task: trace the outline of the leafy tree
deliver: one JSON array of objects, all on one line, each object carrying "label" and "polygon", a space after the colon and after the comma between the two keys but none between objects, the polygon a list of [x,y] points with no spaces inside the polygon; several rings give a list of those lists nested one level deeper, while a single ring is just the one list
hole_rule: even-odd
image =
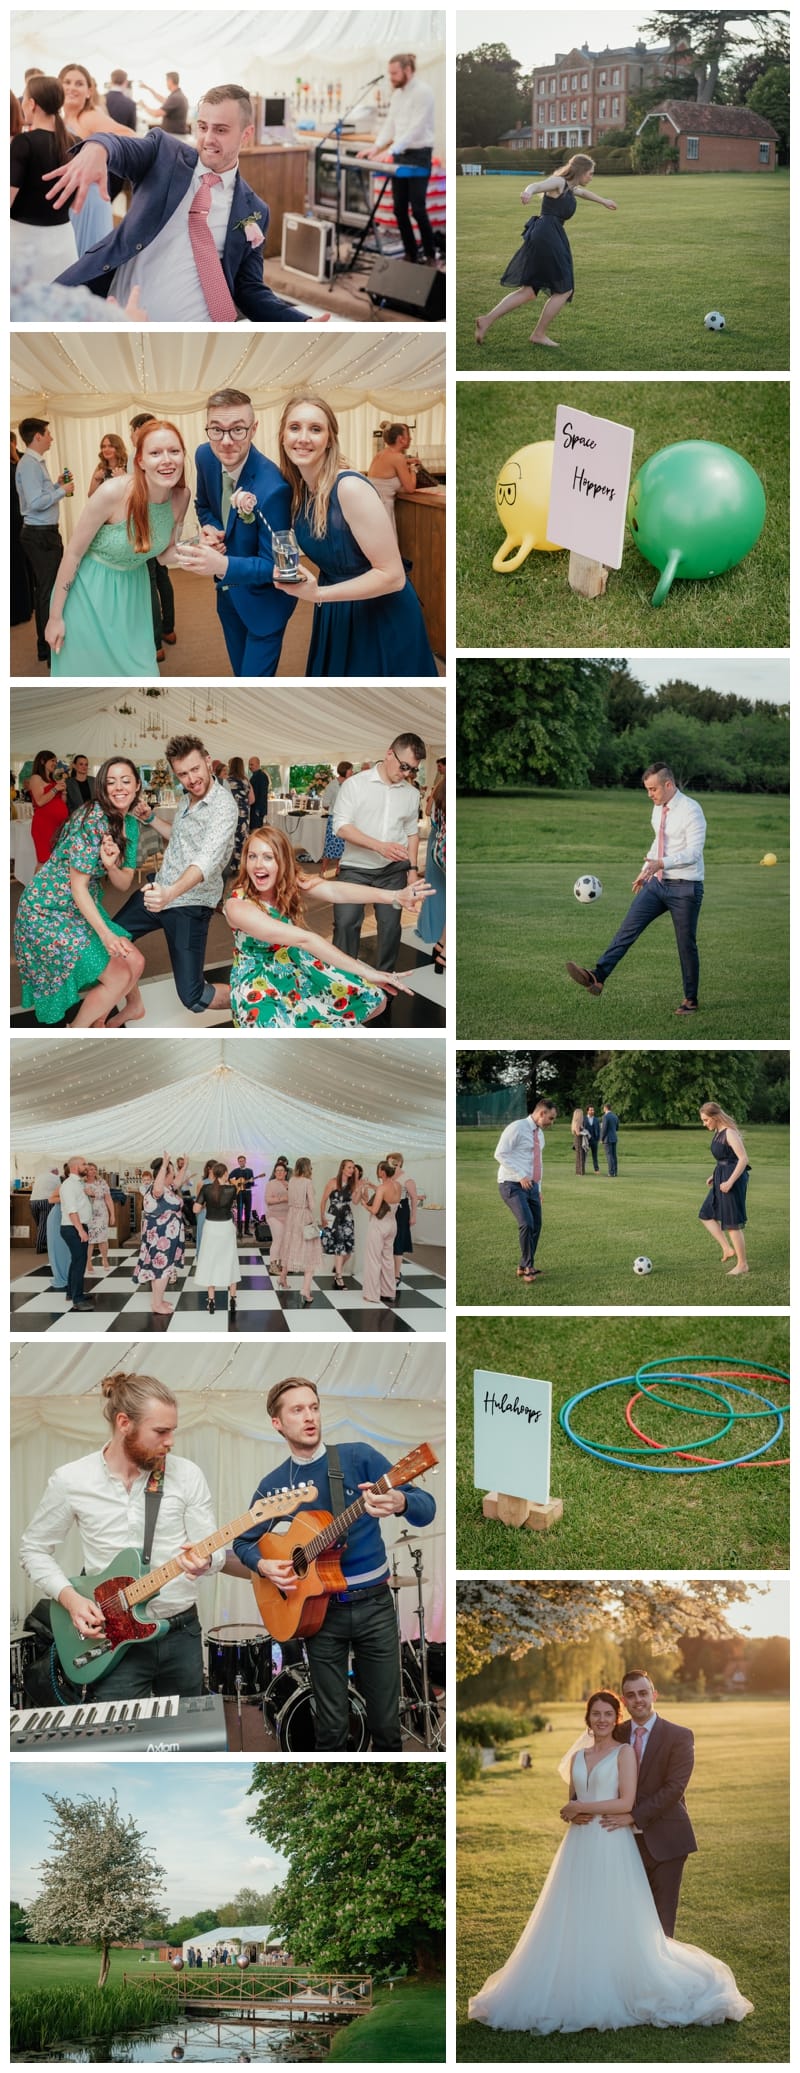
[{"label": "leafy tree", "polygon": [[725,95],[730,105],[746,105],[753,86],[765,71],[776,65],[790,66],[790,32],[788,16],[773,15],[765,24],[758,42],[752,43],[729,62],[725,71]]},{"label": "leafy tree", "polygon": [[521,1078],[527,1083],[528,1067],[525,1061],[520,1062],[520,1053],[494,1050],[490,1051],[460,1051],[456,1053],[456,1090],[461,1095],[485,1094],[514,1083]]},{"label": "leafy tree", "polygon": [[698,1123],[698,1111],[702,1102],[712,1099],[744,1125],[748,1118],[750,1101],[758,1079],[760,1054],[733,1050],[693,1052],[679,1051],[616,1051],[608,1055],[596,1077],[604,1100],[627,1121],[672,1128]]},{"label": "leafy tree", "polygon": [[521,68],[504,43],[486,43],[471,51],[458,54],[456,61],[457,92],[456,147],[492,145],[519,121],[530,122],[531,109],[528,82],[522,78]]},{"label": "leafy tree", "polygon": [[527,786],[548,785],[567,789],[585,786],[606,726],[606,700],[610,665],[592,658],[499,659],[466,661],[458,666],[458,722],[457,745],[460,788],[466,792],[506,789],[518,782]]},{"label": "leafy tree", "polygon": [[45,1796],[54,1813],[52,1854],[37,1868],[42,1875],[42,1890],[28,1911],[29,1937],[36,1942],[58,1941],[65,1944],[92,1943],[100,1948],[99,1988],[105,1985],[109,1970],[111,1944],[116,1941],[129,1942],[140,1936],[155,1906],[164,1875],[133,1818],[121,1815],[115,1791],[107,1801],[83,1795],[78,1801],[54,1793]]},{"label": "leafy tree", "polygon": [[673,1650],[684,1633],[705,1632],[720,1636],[727,1632],[726,1607],[747,1600],[751,1590],[759,1588],[741,1580],[720,1581],[694,1578],[690,1586],[641,1580],[620,1582],[590,1579],[578,1582],[531,1579],[516,1581],[471,1580],[458,1583],[456,1616],[457,1678],[470,1676],[499,1655],[515,1660],[552,1642],[579,1640],[594,1633],[601,1614],[614,1635],[634,1631],[648,1638],[654,1656]]},{"label": "leafy tree", "polygon": [[771,35],[780,17],[770,10],[707,10],[698,8],[687,11],[667,11],[656,13],[642,25],[641,32],[645,40],[667,41],[673,51],[683,46],[691,52],[693,74],[697,81],[697,100],[702,104],[720,99],[722,67],[735,62],[741,52],[751,49],[751,36],[745,32],[754,25],[766,25],[765,34]]},{"label": "leafy tree", "polygon": [[748,1689],[753,1692],[790,1692],[790,1646],[788,1638],[783,1636],[775,1636],[764,1640],[748,1667]]},{"label": "leafy tree", "polygon": [[23,1942],[28,1939],[29,1931],[28,1918],[22,1907],[12,1900],[10,1904],[10,1942]]},{"label": "leafy tree", "polygon": [[631,148],[631,158],[635,172],[644,175],[661,174],[678,169],[679,163],[679,150],[676,144],[654,124],[649,124],[636,138]]},{"label": "leafy tree", "polygon": [[443,1962],[445,1910],[445,1780],[441,1767],[422,1764],[346,1767],[326,1763],[283,1767],[257,1763],[249,1791],[257,1799],[249,1826],[289,1858],[290,1870],[284,1885],[274,1896],[274,1927],[285,1939],[296,1962],[326,1970],[369,1970],[376,1974],[433,1970]]},{"label": "leafy tree", "polygon": [[265,1894],[244,1886],[230,1902],[224,1904],[218,1911],[218,1922],[220,1927],[234,1927],[238,1925],[261,1925],[272,1926],[272,1912],[275,1901],[275,1889]]},{"label": "leafy tree", "polygon": [[781,164],[788,161],[790,126],[790,75],[788,65],[775,65],[766,70],[754,84],[748,96],[748,105],[772,124],[778,133],[778,154]]}]

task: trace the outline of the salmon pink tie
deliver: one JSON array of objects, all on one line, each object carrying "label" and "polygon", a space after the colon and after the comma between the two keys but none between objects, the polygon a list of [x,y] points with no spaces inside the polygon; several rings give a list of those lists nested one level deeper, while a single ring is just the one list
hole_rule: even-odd
[{"label": "salmon pink tie", "polygon": [[668,802],[662,805],[657,844],[657,865],[663,869],[665,855],[666,833],[668,809]]},{"label": "salmon pink tie", "polygon": [[192,201],[188,217],[189,235],[198,275],[210,318],[214,321],[227,322],[236,321],[237,311],[226,282],[221,262],[208,221],[213,187],[221,183],[220,175],[211,171],[205,171]]},{"label": "salmon pink tie", "polygon": [[533,1129],[534,1133],[532,1163],[532,1178],[535,1183],[541,1183],[542,1173],[542,1159],[541,1146],[538,1126],[534,1124]]},{"label": "salmon pink tie", "polygon": [[637,1764],[637,1771],[640,1766],[645,1738],[645,1731],[643,1727],[637,1726],[634,1731],[633,1742],[634,1751]]}]

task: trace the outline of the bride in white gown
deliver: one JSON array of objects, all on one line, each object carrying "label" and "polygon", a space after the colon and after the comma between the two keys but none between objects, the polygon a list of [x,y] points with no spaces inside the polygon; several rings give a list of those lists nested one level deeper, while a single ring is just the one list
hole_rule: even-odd
[{"label": "bride in white gown", "polygon": [[636,1796],[637,1764],[632,1746],[612,1740],[621,1705],[614,1694],[602,1693],[590,1698],[586,1716],[592,1739],[588,1747],[576,1749],[572,1760],[570,1800],[561,1813],[570,1824],[533,1912],[511,1956],[470,2001],[470,2017],[494,2029],[540,2033],[614,2030],[636,2025],[679,2026],[741,2020],[752,2010],[726,1964],[698,1948],[664,1936],[631,1826],[606,1830],[601,1816],[631,1812]]}]

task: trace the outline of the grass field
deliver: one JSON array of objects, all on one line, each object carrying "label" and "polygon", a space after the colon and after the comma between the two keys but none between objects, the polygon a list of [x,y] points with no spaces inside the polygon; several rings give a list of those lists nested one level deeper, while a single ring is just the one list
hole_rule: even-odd
[{"label": "grass field", "polygon": [[376,1990],[372,2012],[336,2031],[329,2056],[334,2062],[367,2063],[376,2066],[388,2063],[444,2063],[446,2056],[445,2020],[445,1988],[443,1982],[401,1981],[391,1990],[387,1987]]},{"label": "grass field", "polygon": [[788,1707],[780,1701],[685,1704],[671,1701],[663,1708],[669,1718],[694,1730],[697,1762],[687,1797],[700,1848],[686,1863],[676,1934],[728,1962],[755,2011],[741,2023],[662,2030],[646,2025],[606,2034],[593,2031],[533,2038],[529,2033],[499,2033],[467,2020],[467,1999],[509,1955],[534,1905],[563,1832],[558,1813],[564,1791],[555,1766],[583,1726],[580,1706],[546,1705],[555,1733],[524,1738],[533,1760],[530,1772],[518,1771],[518,1744],[504,1745],[497,1763],[458,1797],[458,2059],[462,2062],[706,2063],[783,2062],[788,2058]]},{"label": "grass field", "polygon": [[[458,928],[457,1035],[465,1039],[645,1039],[787,1039],[789,1032],[789,802],[787,796],[697,794],[708,821],[705,897],[699,924],[702,1014],[685,1021],[673,1015],[683,991],[673,929],[668,916],[650,929],[616,970],[599,999],[576,987],[565,974],[566,957],[590,967],[613,936],[629,905],[632,881],[650,842],[649,808],[643,791],[597,789],[579,792],[538,791],[459,799],[457,824]],[[590,907],[577,904],[571,888],[585,871],[600,877],[605,896]],[[769,849],[780,857],[777,869],[760,868],[760,857]]]},{"label": "grass field", "polygon": [[[789,1296],[788,1251],[789,1137],[782,1126],[748,1126],[744,1137],[753,1169],[748,1198],[747,1250],[751,1273],[731,1280],[717,1248],[697,1220],[712,1164],[707,1137],[699,1130],[658,1131],[639,1127],[620,1131],[619,1178],[613,1182],[603,1173],[576,1177],[568,1119],[561,1119],[549,1130],[544,1164],[543,1233],[535,1259],[543,1278],[528,1286],[516,1278],[518,1228],[499,1194],[493,1155],[500,1129],[463,1127],[457,1131],[457,1302],[469,1306],[645,1306],[657,1309],[787,1304]],[[653,1261],[653,1273],[643,1278],[632,1274],[632,1261],[643,1253]]]},{"label": "grass field", "polygon": [[[462,1570],[529,1570],[679,1569],[690,1548],[692,1562],[702,1570],[777,1569],[789,1567],[789,1468],[741,1468],[711,1475],[633,1474],[586,1455],[561,1431],[557,1421],[560,1408],[575,1392],[612,1377],[635,1373],[643,1362],[698,1350],[789,1371],[789,1322],[756,1318],[692,1320],[614,1318],[593,1323],[576,1319],[459,1318],[457,1327],[456,1561]],[[519,1530],[483,1518],[473,1474],[473,1369],[545,1379],[552,1383],[551,1492],[565,1503],[562,1521],[546,1533]],[[697,1438],[720,1428],[719,1406],[710,1404],[714,1422],[651,1404],[638,1404],[633,1415],[643,1431],[667,1445],[686,1445],[695,1452]],[[575,1413],[575,1428],[584,1438],[603,1443],[638,1443],[625,1425],[624,1410],[633,1390],[619,1389],[587,1402]],[[728,1459],[764,1443],[775,1430],[775,1419],[766,1414],[742,1425],[707,1451],[709,1459]],[[748,1383],[742,1382],[784,1406],[788,1393],[783,1383]],[[703,1398],[681,1390],[673,1394],[683,1405],[703,1407]],[[788,1428],[773,1452],[777,1460],[789,1455]],[[729,1398],[734,1409],[756,1409],[734,1391]]]},{"label": "grass field", "polygon": [[[59,1986],[96,1987],[100,1963],[100,1952],[93,1947],[81,1945],[66,1947],[13,1943],[10,1948],[10,1994]],[[108,1985],[122,1987],[124,1974],[162,1972],[166,1983],[175,1978],[168,1963],[160,1965],[156,1952],[143,1953],[135,1946],[112,1950]],[[139,1966],[144,1954],[146,1965]]]},{"label": "grass field", "polygon": [[[457,643],[465,648],[601,649],[609,655],[624,647],[782,647],[788,645],[788,384],[721,382],[528,382],[460,382],[457,386]],[[722,575],[705,581],[676,581],[662,608],[654,609],[651,602],[658,578],[627,532],[621,569],[611,571],[606,596],[589,601],[569,590],[567,553],[532,553],[515,574],[498,574],[491,562],[505,535],[495,509],[495,480],[508,457],[524,445],[552,438],[558,403],[611,418],[635,429],[632,476],[655,451],[681,440],[702,439],[720,442],[740,452],[760,474],[767,497],[766,521],[760,539],[742,563]]]},{"label": "grass field", "polygon": [[[595,190],[618,204],[616,216],[581,202],[567,229],[575,263],[576,297],[552,328],[560,353],[530,346],[529,337],[544,299],[529,303],[494,326],[481,350],[474,343],[475,317],[493,307],[506,292],[499,279],[520,241],[523,224],[541,206],[537,200],[521,207],[518,194],[532,175],[457,179],[457,367],[461,370],[538,370],[552,360],[569,370],[710,372],[784,370],[789,367],[789,175],[783,169],[774,174],[668,178],[595,177]],[[719,335],[704,331],[703,318],[713,308],[723,311],[729,328]]]}]

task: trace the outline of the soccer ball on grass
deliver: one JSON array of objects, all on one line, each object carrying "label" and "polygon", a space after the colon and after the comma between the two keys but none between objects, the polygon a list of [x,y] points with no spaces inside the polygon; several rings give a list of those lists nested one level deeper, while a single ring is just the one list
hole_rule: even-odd
[{"label": "soccer ball on grass", "polygon": [[652,1261],[645,1256],[638,1256],[634,1261],[633,1266],[633,1270],[636,1275],[643,1276],[652,1273]]},{"label": "soccer ball on grass", "polygon": [[591,874],[585,874],[577,879],[573,889],[576,900],[582,904],[587,904],[597,900],[602,896],[603,889],[601,881],[595,876]]}]

